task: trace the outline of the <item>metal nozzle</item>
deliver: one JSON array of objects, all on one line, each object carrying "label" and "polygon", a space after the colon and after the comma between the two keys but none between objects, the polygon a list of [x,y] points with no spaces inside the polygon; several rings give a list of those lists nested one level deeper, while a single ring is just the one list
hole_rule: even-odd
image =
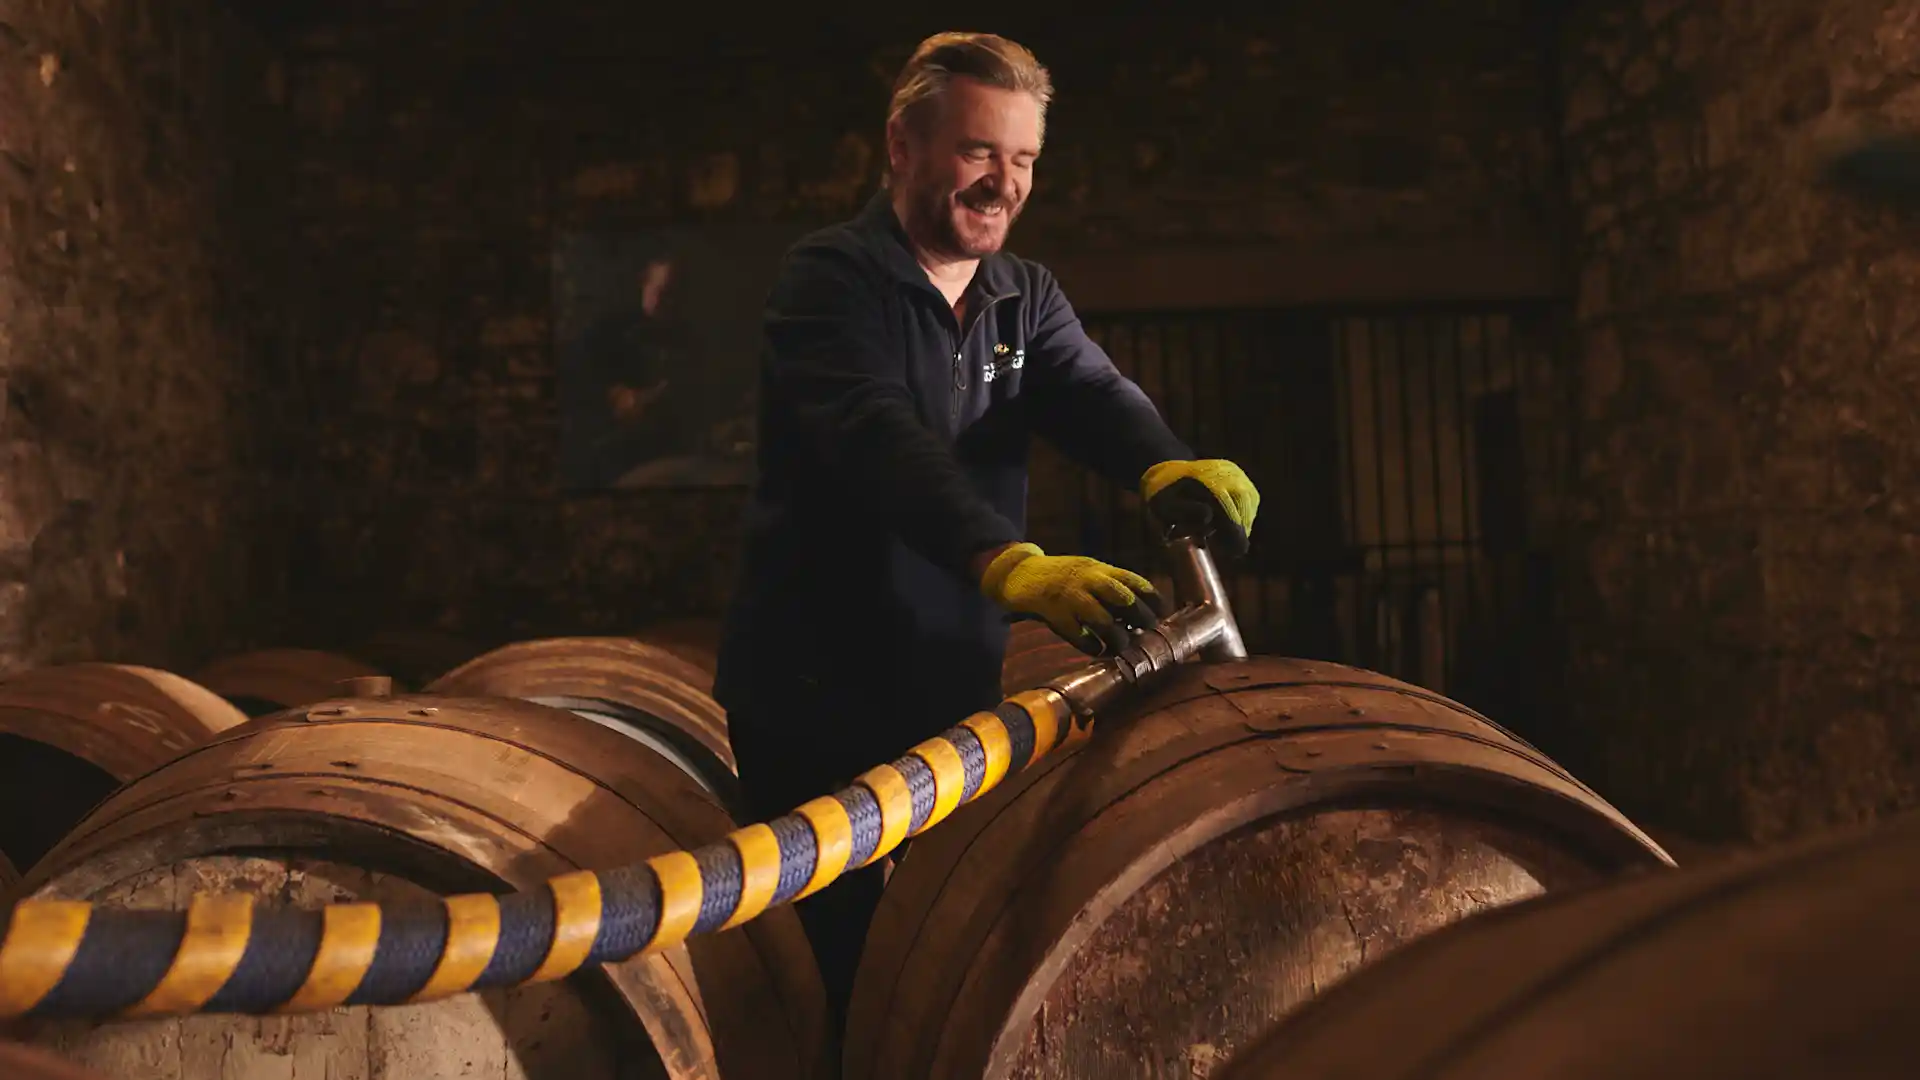
[{"label": "metal nozzle", "polygon": [[1165,670],[1197,658],[1215,662],[1243,659],[1248,655],[1213,556],[1198,539],[1187,535],[1172,535],[1167,543],[1179,609],[1151,629],[1138,634],[1127,648],[1114,657],[1099,660],[1051,681],[1046,687],[1060,693],[1080,716],[1092,715],[1116,695]]},{"label": "metal nozzle", "polygon": [[1194,629],[1199,634],[1193,644],[1203,658],[1212,661],[1243,659],[1248,655],[1216,563],[1209,551],[1195,538],[1183,535],[1169,538],[1168,552],[1172,565],[1176,594],[1183,605],[1198,609],[1206,615]]}]

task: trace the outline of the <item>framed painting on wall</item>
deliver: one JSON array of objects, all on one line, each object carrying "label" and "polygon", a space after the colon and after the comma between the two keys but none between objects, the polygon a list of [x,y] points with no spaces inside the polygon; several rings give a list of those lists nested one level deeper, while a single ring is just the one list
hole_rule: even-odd
[{"label": "framed painting on wall", "polygon": [[675,487],[733,487],[750,485],[754,477],[756,392],[761,352],[763,306],[783,254],[812,226],[751,224],[579,229],[557,235],[553,257],[554,325],[559,407],[561,487],[571,493]]}]

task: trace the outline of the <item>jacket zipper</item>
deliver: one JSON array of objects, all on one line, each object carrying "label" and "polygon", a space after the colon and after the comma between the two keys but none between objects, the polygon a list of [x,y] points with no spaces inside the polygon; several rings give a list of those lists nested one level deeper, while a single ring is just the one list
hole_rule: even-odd
[{"label": "jacket zipper", "polygon": [[957,433],[963,398],[970,385],[964,362],[964,348],[974,329],[998,303],[1008,298],[1007,294],[989,298],[977,309],[969,312],[969,319],[965,326],[959,327],[955,337],[955,346],[952,356],[952,373],[950,394],[950,424]]}]

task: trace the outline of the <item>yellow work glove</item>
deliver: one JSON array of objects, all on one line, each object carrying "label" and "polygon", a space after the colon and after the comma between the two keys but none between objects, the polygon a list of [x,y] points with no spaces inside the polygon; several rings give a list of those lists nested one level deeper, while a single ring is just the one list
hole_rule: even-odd
[{"label": "yellow work glove", "polygon": [[1181,526],[1212,531],[1210,547],[1234,558],[1245,554],[1259,503],[1259,493],[1247,475],[1231,461],[1217,460],[1169,461],[1154,465],[1142,475],[1141,494],[1151,514],[1165,526]]},{"label": "yellow work glove", "polygon": [[1010,546],[990,561],[980,581],[983,594],[1014,614],[1036,617],[1046,622],[1059,636],[1091,655],[1119,652],[1128,644],[1127,630],[1149,630],[1163,614],[1153,606],[1159,599],[1150,582],[1138,574],[1083,556],[1050,556],[1030,542]]}]

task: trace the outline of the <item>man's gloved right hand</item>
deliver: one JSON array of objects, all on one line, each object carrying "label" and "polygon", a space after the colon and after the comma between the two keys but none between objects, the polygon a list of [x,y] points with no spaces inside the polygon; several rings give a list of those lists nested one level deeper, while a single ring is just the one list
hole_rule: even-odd
[{"label": "man's gloved right hand", "polygon": [[1083,556],[1049,556],[1031,542],[1011,545],[990,561],[980,581],[984,595],[1013,613],[1035,616],[1045,621],[1059,636],[1092,655],[1117,652],[1127,647],[1127,629],[1148,630],[1163,616],[1159,597],[1150,582],[1138,574]]},{"label": "man's gloved right hand", "polygon": [[1260,504],[1260,494],[1243,470],[1231,461],[1212,459],[1208,460],[1176,460],[1159,463],[1147,470],[1141,479],[1141,494],[1152,516],[1164,524],[1211,527],[1214,549],[1234,559],[1247,554],[1250,532]]}]

